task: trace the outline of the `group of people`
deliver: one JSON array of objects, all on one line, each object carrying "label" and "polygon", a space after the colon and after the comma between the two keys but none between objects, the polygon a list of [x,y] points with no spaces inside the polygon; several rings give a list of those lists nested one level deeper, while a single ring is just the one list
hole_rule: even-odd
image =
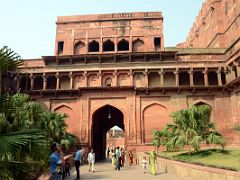
[{"label": "group of people", "polygon": [[[67,159],[65,160],[64,161],[63,156],[60,145],[56,143],[52,143],[54,144],[51,146],[50,165],[51,180],[63,180],[66,178],[64,177],[70,176],[70,164]],[[76,151],[73,156],[76,170],[77,174],[77,176],[75,179],[75,180],[79,180],[80,178],[80,165],[83,164],[84,164],[84,158],[85,150],[79,146],[78,146]],[[87,158],[89,165],[89,172],[95,172],[94,170],[95,158],[95,154],[93,150],[93,148],[89,153]]]},{"label": "group of people", "polygon": [[120,167],[124,167],[125,161],[125,152],[123,148],[120,148],[119,147],[111,149],[111,151],[109,151],[109,155],[108,158],[109,156],[112,160],[112,164],[114,167],[114,169],[119,171],[120,169]]},{"label": "group of people", "polygon": [[65,179],[65,177],[70,176],[70,164],[67,159],[65,160],[64,161],[63,156],[60,145],[56,143],[54,143],[51,147],[50,164],[50,166],[51,180],[58,180]]},{"label": "group of people", "polygon": [[[51,180],[63,180],[65,177],[70,176],[70,164],[67,159],[65,160],[64,161],[63,156],[60,145],[56,143],[55,143],[51,146],[50,165]],[[112,160],[112,164],[114,167],[114,169],[119,171],[121,167],[124,167],[126,155],[125,150],[122,148],[116,147],[118,148],[111,149],[108,153],[109,156]],[[149,156],[148,162],[146,158],[147,157],[143,157],[142,164],[144,173],[146,173],[148,165],[151,170],[152,175],[156,175],[157,155],[155,151],[152,151]],[[80,166],[83,162],[84,165],[84,156],[85,152],[84,149],[79,146],[78,146],[76,151],[74,154],[74,161],[77,174],[76,180],[80,179]],[[95,160],[95,154],[93,150],[93,148],[89,153],[87,159],[87,160],[89,164],[89,172],[95,172],[94,168]],[[133,151],[129,151],[128,156],[128,162],[130,166],[133,165],[133,160],[134,156],[132,152]]]}]

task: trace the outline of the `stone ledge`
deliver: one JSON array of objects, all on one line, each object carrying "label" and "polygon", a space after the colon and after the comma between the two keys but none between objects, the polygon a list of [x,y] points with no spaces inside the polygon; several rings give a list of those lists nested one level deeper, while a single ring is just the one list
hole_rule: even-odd
[{"label": "stone ledge", "polygon": [[[190,177],[194,179],[195,180],[203,180],[201,179],[208,180],[239,180],[240,178],[240,172],[236,172],[228,170],[216,168],[209,167],[185,163],[167,159],[159,158],[158,159],[158,165],[157,165],[159,170],[163,171],[180,176]],[[146,154],[142,153],[138,155],[140,162],[142,161],[142,157],[145,156],[149,156]]]}]

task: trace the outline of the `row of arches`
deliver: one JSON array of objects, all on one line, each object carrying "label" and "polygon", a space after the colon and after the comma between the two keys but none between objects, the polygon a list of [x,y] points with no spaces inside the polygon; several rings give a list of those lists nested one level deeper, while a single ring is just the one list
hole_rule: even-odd
[{"label": "row of arches", "polygon": [[193,86],[216,85],[222,85],[226,84],[226,76],[224,72],[209,71],[208,73],[204,73],[204,72],[199,70],[199,71],[190,72],[188,71],[181,71],[178,73],[171,71],[167,71],[163,73],[155,72],[146,73],[142,72],[135,72],[132,76],[128,73],[121,73],[116,76],[111,73],[100,75],[98,73],[88,74],[87,76],[80,74],[75,74],[73,77],[66,73],[59,76],[54,75],[56,74],[48,75],[45,78],[41,75],[35,75],[31,80],[30,76],[23,76],[19,79],[19,83],[18,88],[21,88],[23,90],[32,90],[55,89],[77,89],[81,87],[92,87],[101,86],[105,87],[116,86],[124,86],[147,87],[163,87],[186,86]]},{"label": "row of arches", "polygon": [[[105,40],[102,45],[102,50],[105,52],[109,52],[117,50],[118,51],[129,51],[130,49],[130,45],[128,40],[123,39],[117,43],[117,45],[115,48],[115,43],[110,39]],[[138,38],[139,39],[134,40],[132,44],[132,50],[135,52],[139,52],[144,51],[144,41]],[[82,54],[82,52],[84,52],[86,47],[85,43],[81,41],[78,41],[74,46],[73,54]],[[88,48],[88,52],[99,52],[100,50],[100,45],[98,41],[94,40],[90,41],[87,48]],[[116,48],[118,49],[115,49]]]}]

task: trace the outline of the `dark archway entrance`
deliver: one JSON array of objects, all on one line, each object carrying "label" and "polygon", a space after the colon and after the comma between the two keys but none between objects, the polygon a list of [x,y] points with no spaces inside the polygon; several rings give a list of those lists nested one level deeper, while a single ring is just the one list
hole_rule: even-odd
[{"label": "dark archway entrance", "polygon": [[112,106],[108,105],[107,105],[100,108],[96,111],[95,111],[93,115],[92,132],[92,148],[93,148],[95,152],[96,160],[102,160],[105,158],[106,142],[106,134],[108,130],[115,126],[117,126],[121,128],[124,132],[124,116],[122,112],[118,109]]}]

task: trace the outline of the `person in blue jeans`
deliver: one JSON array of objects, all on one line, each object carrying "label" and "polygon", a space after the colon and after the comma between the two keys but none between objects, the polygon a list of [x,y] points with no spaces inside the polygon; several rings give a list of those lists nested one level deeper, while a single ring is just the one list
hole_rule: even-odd
[{"label": "person in blue jeans", "polygon": [[79,180],[80,178],[80,170],[81,156],[81,147],[79,146],[78,145],[77,150],[74,157],[75,165],[77,173],[77,178],[74,180]]},{"label": "person in blue jeans", "polygon": [[61,152],[60,145],[56,143],[55,143],[51,146],[51,150],[52,152],[50,156],[50,166],[51,180],[61,180],[62,172],[61,168],[62,166],[62,162],[63,164],[60,153]]}]

